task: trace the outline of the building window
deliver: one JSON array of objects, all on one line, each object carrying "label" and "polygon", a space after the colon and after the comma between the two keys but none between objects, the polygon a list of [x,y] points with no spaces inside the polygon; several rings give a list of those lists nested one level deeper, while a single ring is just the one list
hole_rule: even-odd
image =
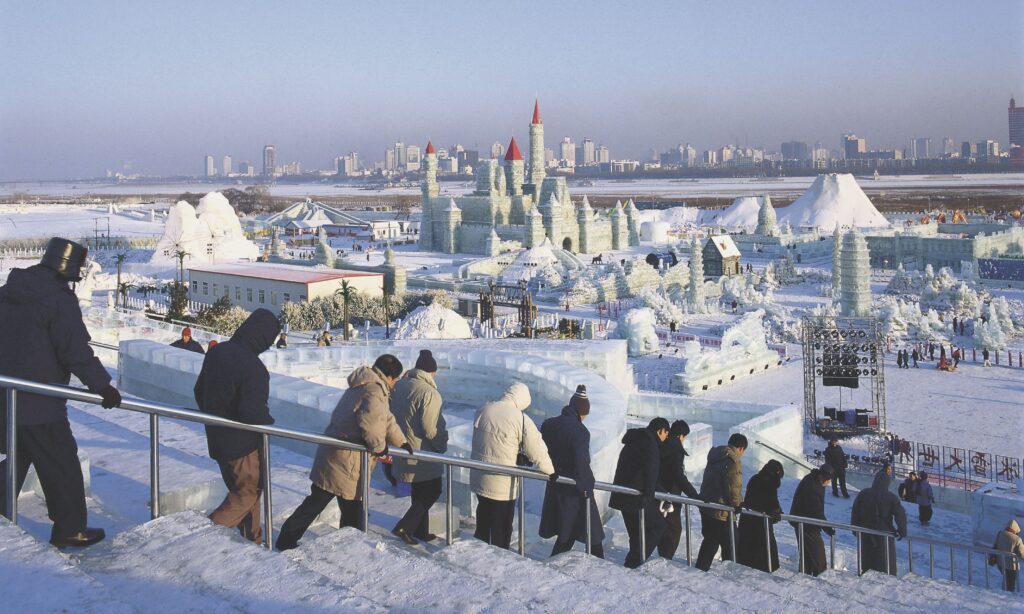
[{"label": "building window", "polygon": [[307,298],[307,296],[305,295],[300,295],[300,302],[306,302]]},{"label": "building window", "polygon": [[247,288],[246,290],[247,296],[247,302],[252,304],[253,300],[253,293],[251,288]]},{"label": "building window", "polygon": [[241,287],[237,286],[235,288],[235,298],[237,301],[241,301]]},{"label": "building window", "polygon": [[219,284],[213,284],[213,293],[212,293],[214,297],[217,297],[219,293]]},{"label": "building window", "polygon": [[264,305],[265,301],[265,290],[261,289],[258,292],[259,303]]},{"label": "building window", "polygon": [[271,291],[271,304],[273,305],[277,305],[277,292],[275,291]]},{"label": "building window", "polygon": [[290,293],[283,293],[283,299],[286,303],[290,301]]},{"label": "building window", "polygon": [[194,294],[198,292],[198,281],[192,281],[191,284],[191,290]]},{"label": "building window", "polygon": [[208,283],[203,281],[202,286],[202,292],[204,296],[208,295]]},{"label": "building window", "polygon": [[229,297],[230,292],[230,288],[229,284],[224,286],[224,291],[223,296],[227,298],[228,297]]}]

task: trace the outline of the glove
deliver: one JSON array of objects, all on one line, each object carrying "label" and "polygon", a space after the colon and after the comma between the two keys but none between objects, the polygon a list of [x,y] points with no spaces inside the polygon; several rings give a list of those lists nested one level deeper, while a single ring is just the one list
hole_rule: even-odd
[{"label": "glove", "polygon": [[400,447],[406,451],[411,455],[415,454],[414,453],[414,449],[411,444],[407,441],[400,446]]},{"label": "glove", "polygon": [[774,512],[770,514],[769,519],[772,523],[777,523],[781,521],[782,516],[781,512]]},{"label": "glove", "polygon": [[122,398],[120,394],[112,385],[109,384],[104,388],[97,392],[102,398],[101,406],[106,409],[108,409],[121,406]]},{"label": "glove", "polygon": [[734,509],[735,514],[737,517],[741,515],[742,510],[742,506],[735,506]]},{"label": "glove", "polygon": [[551,473],[548,477],[549,482],[555,482],[558,480],[559,476],[557,472],[553,472],[555,473]]},{"label": "glove", "polygon": [[830,536],[834,536],[835,532],[834,528],[830,527],[823,527],[823,529],[822,529],[826,534]]},{"label": "glove", "polygon": [[382,451],[378,453],[376,452],[372,452],[371,450],[371,453],[374,457],[379,459],[380,458],[387,456],[389,453],[389,449],[387,444],[386,443]]}]

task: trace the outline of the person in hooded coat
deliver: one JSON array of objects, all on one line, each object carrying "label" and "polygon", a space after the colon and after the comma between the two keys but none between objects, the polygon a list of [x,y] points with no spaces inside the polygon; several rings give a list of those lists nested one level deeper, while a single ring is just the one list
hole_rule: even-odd
[{"label": "person in hooded coat", "polygon": [[[661,491],[694,499],[700,499],[699,494],[689,481],[685,471],[685,457],[688,456],[683,445],[691,430],[685,420],[677,420],[671,424],[668,436],[660,445],[660,460],[658,482],[658,487]],[[657,547],[661,558],[672,559],[678,548],[683,528],[681,514],[683,506],[672,502],[673,509],[665,517],[666,528]]]},{"label": "person in hooded coat", "polygon": [[[660,445],[668,436],[671,427],[666,419],[659,417],[651,420],[647,427],[627,430],[622,440],[623,446],[618,459],[613,483],[640,491],[640,496],[612,492],[608,506],[620,511],[629,537],[629,551],[625,560],[625,568],[636,568],[649,558],[660,541],[665,529],[665,521],[655,496],[660,468]],[[644,550],[641,550],[640,514],[642,509],[644,516]]]},{"label": "person in hooded coat", "polygon": [[[121,396],[111,384],[111,378],[89,346],[90,337],[83,321],[77,298],[67,284],[81,279],[80,271],[86,260],[87,248],[65,239],[55,238],[50,240],[40,264],[23,269],[12,269],[0,294],[0,374],[46,384],[68,385],[72,373],[90,389],[103,397],[102,406],[107,409],[121,405]],[[84,484],[77,444],[68,421],[65,399],[19,392],[17,396],[16,439],[16,488],[20,493],[30,466],[34,466],[43,490],[49,517],[53,523],[50,542],[58,547],[91,545],[105,538],[104,529],[88,527]],[[7,453],[7,417],[6,398],[0,398],[0,452]],[[7,516],[7,462],[0,462],[0,507]]]},{"label": "person in hooded coat", "polygon": [[[517,382],[508,387],[499,399],[486,403],[475,415],[471,458],[485,462],[514,467],[520,450],[540,471],[553,477],[557,477],[546,446],[536,425],[525,413],[531,402],[530,390],[523,384]],[[471,490],[478,496],[475,537],[492,545],[507,549],[510,545],[517,493],[516,480],[509,476],[472,470],[470,476]]]},{"label": "person in hooded coat", "polygon": [[187,327],[183,327],[181,334],[181,338],[170,344],[173,347],[202,354],[206,354],[202,347],[192,336],[191,328]]},{"label": "person in hooded coat", "polygon": [[393,387],[403,372],[403,365],[394,355],[384,354],[377,358],[372,367],[359,366],[347,377],[348,387],[333,411],[330,422],[325,431],[326,436],[364,446],[369,455],[367,476],[362,473],[362,451],[345,449],[322,444],[318,447],[310,474],[311,492],[282,526],[276,545],[279,551],[295,548],[309,526],[333,499],[337,500],[341,513],[340,528],[351,526],[361,530],[365,528],[363,520],[363,481],[373,474],[376,458],[387,455],[389,445],[400,446],[412,454],[413,448],[406,440],[396,422],[389,406],[389,396]]},{"label": "person in hooded coat", "polygon": [[[447,451],[448,435],[445,419],[441,412],[442,399],[434,379],[438,366],[430,350],[421,350],[415,365],[395,386],[390,398],[390,408],[395,420],[409,444],[415,449],[441,454]],[[394,457],[393,470],[398,473],[399,480],[412,484],[411,506],[391,532],[411,545],[418,539],[431,542],[437,536],[429,532],[429,510],[441,495],[444,464]]]},{"label": "person in hooded coat", "polygon": [[739,520],[737,552],[738,563],[767,572],[773,572],[779,568],[778,549],[773,525],[781,519],[782,509],[778,499],[778,492],[785,470],[779,461],[772,459],[767,462],[758,473],[748,481],[743,507],[769,515],[766,537],[765,519],[745,514]]},{"label": "person in hooded coat", "polygon": [[1021,561],[1024,557],[1024,541],[1020,538],[1021,529],[1016,520],[1011,518],[1006,527],[997,534],[993,549],[1003,552],[1008,554],[990,555],[990,565],[993,557],[996,565],[1003,575],[1003,590],[1011,592],[1016,592]]},{"label": "person in hooded coat", "polygon": [[846,480],[846,470],[848,463],[844,449],[838,443],[838,439],[833,436],[829,441],[824,453],[824,462],[830,465],[833,469],[835,473],[832,484],[833,497],[838,497],[841,488],[843,498],[849,498]]},{"label": "person in hooded coat", "polygon": [[559,416],[545,420],[541,427],[541,434],[550,455],[555,472],[559,476],[575,479],[576,485],[571,485],[549,482],[546,487],[539,530],[541,538],[556,538],[552,551],[552,556],[571,550],[575,541],[586,544],[586,512],[591,514],[591,554],[603,559],[603,525],[592,493],[595,480],[590,465],[590,433],[583,423],[590,412],[590,404],[585,385],[581,384]]},{"label": "person in hooded coat", "polygon": [[[861,491],[854,500],[851,512],[851,525],[895,534],[902,539],[907,535],[907,525],[906,514],[898,496],[890,491],[892,478],[886,471],[882,470],[876,473],[871,487]],[[873,570],[896,575],[897,568],[896,547],[895,540],[891,537],[865,534],[861,537],[861,558],[863,571]],[[886,549],[888,549],[888,570],[886,564]]]},{"label": "person in hooded coat", "polygon": [[[800,482],[794,494],[790,511],[790,515],[823,520],[827,520],[825,516],[825,489],[830,483],[835,472],[830,465],[826,463],[809,472]],[[816,577],[828,568],[822,531],[831,536],[835,534],[834,528],[807,524],[803,524],[803,532],[802,547],[805,573]],[[801,525],[791,522],[796,534],[798,544],[801,544]]]},{"label": "person in hooded coat", "polygon": [[[730,436],[727,445],[714,447],[709,451],[700,491],[700,495],[706,502],[727,505],[738,510],[742,502],[742,457],[748,447],[748,441],[744,435],[736,433]],[[715,556],[721,548],[723,560],[732,560],[731,542],[734,536],[733,528],[729,523],[729,514],[724,511],[712,511],[701,509],[702,527],[702,540],[696,564],[697,568],[707,572],[710,568]]]},{"label": "person in hooded coat", "polygon": [[[258,355],[270,348],[280,329],[279,320],[267,309],[257,309],[239,327],[229,340],[218,344],[207,353],[194,388],[194,397],[201,412],[247,424],[266,425],[275,423],[268,408],[269,390],[269,374]],[[209,454],[218,464],[228,492],[224,500],[210,515],[210,519],[217,524],[238,529],[245,538],[258,543],[262,538],[260,500],[262,493],[262,439],[260,434],[226,427],[206,425]]]}]

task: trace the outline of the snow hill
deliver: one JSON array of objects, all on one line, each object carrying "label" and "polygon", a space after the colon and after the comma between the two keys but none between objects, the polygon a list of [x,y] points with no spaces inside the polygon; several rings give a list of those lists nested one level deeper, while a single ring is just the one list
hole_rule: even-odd
[{"label": "snow hill", "polygon": [[[873,205],[851,174],[827,174],[818,176],[808,190],[787,207],[778,211],[778,222],[782,224],[788,222],[794,229],[803,226],[815,226],[823,231],[832,232],[837,225],[848,228],[882,228],[889,227],[890,223]],[[752,222],[756,225],[756,211]]]},{"label": "snow hill", "polygon": [[702,225],[710,225],[723,226],[729,229],[754,228],[757,224],[758,214],[763,202],[763,197],[749,196],[737,197],[730,206],[723,210],[702,210],[697,222]]},{"label": "snow hill", "polygon": [[455,311],[434,303],[430,305],[419,307],[410,313],[401,324],[396,334],[396,339],[473,339],[473,333],[467,321]]}]

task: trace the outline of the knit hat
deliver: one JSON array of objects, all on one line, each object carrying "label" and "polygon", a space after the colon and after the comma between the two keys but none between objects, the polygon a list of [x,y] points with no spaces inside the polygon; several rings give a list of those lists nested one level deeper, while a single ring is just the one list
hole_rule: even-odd
[{"label": "knit hat", "polygon": [[415,364],[415,368],[430,373],[436,373],[438,369],[437,364],[430,350],[424,349],[420,351],[419,356]]},{"label": "knit hat", "polygon": [[182,337],[187,336],[191,337],[192,336],[192,332],[190,327],[184,327],[182,331]]},{"label": "knit hat", "polygon": [[690,432],[690,428],[685,420],[677,420],[672,423],[669,434],[669,437],[688,436]]},{"label": "knit hat", "polygon": [[1018,523],[1013,519],[1011,519],[1007,527],[1007,529],[1014,533],[1020,533],[1020,528]]},{"label": "knit hat", "polygon": [[215,347],[219,343],[217,339],[216,341],[215,339],[210,341],[208,347],[211,348]]},{"label": "knit hat", "polygon": [[590,403],[585,385],[581,384],[577,386],[576,391],[569,401],[569,407],[573,409],[580,416],[588,415],[590,412]]},{"label": "knit hat", "polygon": [[818,469],[819,477],[823,479],[827,479],[831,480],[834,476],[834,470],[832,466],[827,463],[823,463]]}]

